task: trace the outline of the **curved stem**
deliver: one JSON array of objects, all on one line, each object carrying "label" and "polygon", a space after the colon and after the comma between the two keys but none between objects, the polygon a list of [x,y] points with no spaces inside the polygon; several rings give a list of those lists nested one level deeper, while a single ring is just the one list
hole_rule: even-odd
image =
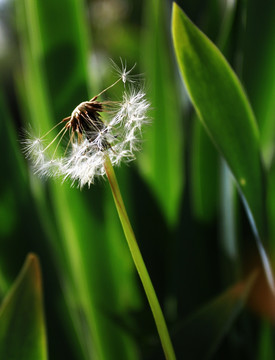
[{"label": "curved stem", "polygon": [[108,156],[106,156],[105,167],[106,172],[110,185],[117,210],[123,229],[131,254],[145,291],[149,303],[152,311],[163,349],[167,360],[172,360],[176,359],[174,351],[163,314],[150,278],[148,273],[140,251],[132,228],[127,214],[112,165]]}]

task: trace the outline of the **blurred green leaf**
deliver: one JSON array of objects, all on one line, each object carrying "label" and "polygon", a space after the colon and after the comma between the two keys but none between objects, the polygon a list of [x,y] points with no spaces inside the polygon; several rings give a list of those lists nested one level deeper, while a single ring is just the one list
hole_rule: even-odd
[{"label": "blurred green leaf", "polygon": [[38,257],[33,254],[29,254],[21,271],[8,294],[5,298],[0,309],[0,359],[28,360],[47,360],[47,355],[46,336],[42,300],[42,289],[40,267]]},{"label": "blurred green leaf", "polygon": [[[23,157],[20,149],[16,131],[10,111],[6,94],[0,88],[0,105],[1,111],[0,132],[4,135],[0,144],[1,163],[4,170],[0,180],[0,245],[1,249],[0,262],[0,302],[11,284],[11,274],[15,270],[16,259],[21,258],[26,252],[24,248],[24,240],[18,244],[18,236],[22,236],[22,231],[19,230],[21,221],[24,222],[22,213],[27,214],[31,205],[29,202],[25,208],[23,204],[28,194],[27,174]],[[28,232],[27,227],[24,223],[24,230],[25,236]],[[16,254],[14,257],[14,248],[16,245]],[[35,231],[32,225],[32,231]],[[13,257],[11,262],[11,255]]]},{"label": "blurred green leaf", "polygon": [[199,116],[209,135],[227,162],[235,178],[244,201],[253,228],[263,239],[265,232],[265,221],[263,177],[258,141],[259,136],[256,122],[251,108],[239,81],[223,56],[211,41],[192,23],[178,6],[174,3],[173,14],[173,36],[175,49],[180,69],[193,104]]},{"label": "blurred green leaf", "polygon": [[245,281],[238,283],[200,309],[186,321],[175,337],[176,351],[181,354],[182,358],[196,360],[209,359],[216,351],[222,340],[229,331],[237,317],[240,313],[244,306],[252,289],[258,274],[255,270]]},{"label": "blurred green leaf", "polygon": [[273,360],[274,358],[274,340],[272,331],[273,326],[271,324],[264,320],[262,320],[260,331],[259,342],[259,350],[257,359],[260,360]]},{"label": "blurred green leaf", "polygon": [[139,164],[144,175],[150,184],[163,212],[165,215],[168,223],[172,224],[176,221],[180,204],[180,200],[183,189],[184,180],[183,176],[184,172],[183,141],[183,127],[179,102],[178,88],[174,78],[170,48],[165,27],[169,19],[165,16],[167,12],[164,1],[146,1],[144,10],[145,16],[146,30],[144,34],[144,48],[142,60],[149,86],[148,93],[152,102],[150,114],[152,121],[145,135],[144,149],[140,155],[140,160]]},{"label": "blurred green leaf", "polygon": [[221,161],[220,174],[221,183],[220,196],[220,228],[222,229],[221,234],[221,271],[222,269],[224,279],[228,279],[231,283],[237,278],[241,268],[241,259],[239,255],[239,251],[237,231],[237,193],[234,179],[230,170],[225,161]]},{"label": "blurred green leaf", "polygon": [[[82,350],[82,354],[85,359],[97,358],[102,359],[125,358],[136,359],[136,350],[134,341],[124,334],[120,327],[109,317],[109,313],[114,313],[119,319],[137,301],[128,297],[127,309],[122,307],[116,296],[122,289],[119,277],[113,270],[120,267],[121,258],[128,263],[129,253],[120,254],[120,260],[111,249],[116,246],[116,237],[114,233],[111,244],[105,241],[106,227],[104,216],[104,194],[100,185],[92,187],[89,191],[85,189],[81,192],[77,189],[72,189],[69,184],[61,184],[59,180],[48,181],[47,186],[35,178],[32,184],[43,222],[56,258],[57,267],[65,296]],[[25,90],[23,103],[27,104],[30,117],[28,119],[37,134],[43,134],[71,112],[77,104],[92,97],[88,90],[91,86],[89,80],[88,61],[90,53],[84,1],[68,0],[65,7],[63,2],[50,1],[25,0],[17,7],[24,80]],[[129,265],[123,269],[128,272],[124,277],[130,282],[135,282],[132,269]],[[71,336],[75,336],[73,330]]]},{"label": "blurred green leaf", "polygon": [[270,170],[268,174],[267,198],[267,208],[268,222],[270,238],[272,257],[273,263],[275,263],[275,163],[274,161],[272,162]]},{"label": "blurred green leaf", "polygon": [[196,217],[201,220],[206,221],[213,220],[217,210],[218,179],[219,159],[216,151],[212,143],[207,135],[197,116],[194,120],[194,124],[192,142],[191,173],[192,200],[193,210]]},{"label": "blurred green leaf", "polygon": [[267,0],[264,7],[258,0],[251,0],[246,2],[247,9],[246,16],[246,27],[244,41],[244,61],[245,65],[243,69],[243,79],[259,124],[260,134],[260,141],[266,163],[270,165],[274,153],[275,125],[274,119],[275,115],[275,69],[274,65],[275,61],[275,49],[274,45],[275,31],[275,2],[272,0]]}]

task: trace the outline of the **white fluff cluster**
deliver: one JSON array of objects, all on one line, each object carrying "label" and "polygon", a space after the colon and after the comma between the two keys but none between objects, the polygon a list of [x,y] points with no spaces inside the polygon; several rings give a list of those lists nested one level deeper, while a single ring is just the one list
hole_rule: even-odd
[{"label": "white fluff cluster", "polygon": [[[62,156],[58,157],[49,154],[49,147],[54,148],[59,146],[60,141],[53,139],[52,143],[46,144],[45,137],[33,138],[29,135],[24,139],[24,150],[26,157],[30,159],[35,173],[43,177],[60,177],[64,180],[71,179],[72,184],[78,184],[80,188],[87,184],[89,187],[94,181],[95,177],[105,175],[104,163],[107,155],[109,156],[112,165],[118,165],[123,161],[129,161],[134,159],[134,153],[138,148],[141,137],[141,129],[143,125],[148,122],[147,117],[147,112],[149,105],[142,90],[133,87],[126,91],[125,89],[121,103],[115,103],[116,110],[111,113],[112,115],[108,122],[103,120],[99,130],[93,127],[92,132],[84,131],[81,135],[81,142],[78,138],[70,137],[68,147]],[[77,113],[78,107],[72,113]],[[57,145],[52,145],[57,141]],[[54,154],[58,151],[54,150]]]}]

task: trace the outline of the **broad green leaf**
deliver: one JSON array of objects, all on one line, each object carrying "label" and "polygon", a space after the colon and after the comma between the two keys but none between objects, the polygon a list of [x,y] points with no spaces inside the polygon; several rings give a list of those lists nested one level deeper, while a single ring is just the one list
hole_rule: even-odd
[{"label": "broad green leaf", "polygon": [[[193,127],[192,142],[191,174],[192,198],[192,202],[195,215],[200,219],[204,221],[210,221],[216,213],[218,201],[218,178],[220,161],[216,150],[208,136],[200,121],[196,116]],[[209,34],[215,39],[220,50],[226,52],[226,46],[231,37],[230,36],[235,15],[236,1],[231,4],[227,4],[223,7],[217,5],[216,1],[213,1],[207,10],[207,27],[204,22],[204,27]],[[225,211],[224,214],[233,215],[229,212]],[[221,186],[223,186],[224,177],[221,181]],[[227,202],[231,202],[230,198],[227,198]],[[215,26],[219,25],[219,31]]]},{"label": "broad green leaf", "polygon": [[191,22],[178,5],[174,4],[172,26],[174,45],[179,66],[191,99],[198,115],[209,135],[227,162],[235,178],[246,207],[254,232],[264,238],[265,232],[265,217],[264,202],[263,175],[259,149],[259,135],[257,125],[251,108],[240,83],[238,79],[223,56],[213,43]]},{"label": "broad green leaf", "polygon": [[33,254],[29,254],[21,271],[8,294],[4,299],[0,309],[0,359],[27,360],[47,360],[47,355],[46,334],[45,327],[42,300],[42,288],[40,267],[38,257]]},{"label": "broad green leaf", "polygon": [[181,354],[182,358],[198,360],[210,359],[217,349],[223,339],[231,328],[234,322],[242,310],[254,285],[257,276],[257,272],[253,272],[246,280],[236,284],[204,306],[186,320],[181,329],[179,329],[174,339],[175,341],[176,351]]},{"label": "broad green leaf", "polygon": [[151,123],[144,135],[145,139],[143,146],[143,150],[139,156],[140,160],[139,164],[143,175],[150,185],[164,215],[169,224],[173,224],[177,219],[181,196],[183,189],[184,180],[183,176],[184,170],[184,157],[182,156],[183,136],[183,126],[179,102],[178,89],[177,85],[174,79],[174,75],[165,25],[166,19],[165,15],[167,11],[165,2],[157,0],[145,2],[145,12],[146,29],[144,33],[144,46],[142,49],[142,60],[146,76],[146,83],[148,83],[148,94],[151,105],[150,117],[152,118]]}]

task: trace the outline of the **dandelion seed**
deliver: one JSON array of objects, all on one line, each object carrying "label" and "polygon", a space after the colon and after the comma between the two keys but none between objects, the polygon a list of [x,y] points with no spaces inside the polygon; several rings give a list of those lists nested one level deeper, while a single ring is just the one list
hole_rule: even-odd
[{"label": "dandelion seed", "polygon": [[121,67],[120,67],[112,60],[111,59],[112,66],[115,72],[116,73],[118,74],[124,84],[126,84],[126,82],[134,83],[140,75],[132,75],[131,73],[134,68],[135,68],[136,64],[134,64],[132,68],[129,70],[127,70],[127,65],[126,60],[124,64],[122,60],[120,57]]},{"label": "dandelion seed", "polygon": [[[80,187],[86,185],[90,186],[94,181],[95,177],[105,175],[105,165],[106,155],[110,158],[112,165],[119,165],[122,161],[127,162],[135,158],[134,152],[138,149],[140,141],[142,125],[148,123],[147,114],[149,104],[145,97],[145,92],[131,85],[129,89],[124,88],[122,102],[102,101],[97,100],[101,95],[121,81],[125,84],[132,69],[128,70],[121,60],[122,66],[119,79],[90,100],[82,102],[73,110],[71,114],[40,138],[36,138],[28,134],[23,143],[25,155],[31,160],[35,173],[43,177],[61,177],[64,181],[69,179]],[[62,126],[47,144],[46,140],[58,126]],[[67,138],[66,150],[61,151],[62,141]],[[106,119],[101,116],[105,111]]]}]

